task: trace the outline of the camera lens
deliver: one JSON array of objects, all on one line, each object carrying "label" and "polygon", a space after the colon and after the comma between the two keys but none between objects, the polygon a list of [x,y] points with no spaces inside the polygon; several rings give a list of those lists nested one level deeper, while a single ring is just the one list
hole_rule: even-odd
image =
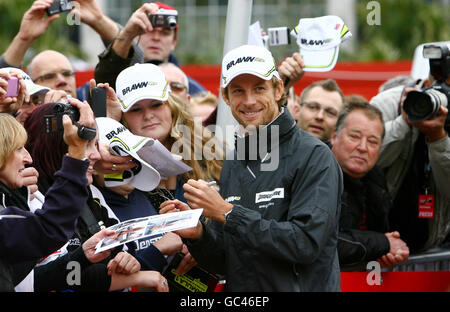
[{"label": "camera lens", "polygon": [[442,93],[433,89],[429,89],[422,92],[420,91],[413,91],[409,92],[405,100],[404,105],[404,109],[408,116],[408,119],[413,122],[419,122],[424,120],[431,119],[437,114],[441,105],[447,106],[447,100],[446,95]]},{"label": "camera lens", "polygon": [[168,16],[167,21],[170,28],[175,28],[177,25],[177,21],[175,16]]}]

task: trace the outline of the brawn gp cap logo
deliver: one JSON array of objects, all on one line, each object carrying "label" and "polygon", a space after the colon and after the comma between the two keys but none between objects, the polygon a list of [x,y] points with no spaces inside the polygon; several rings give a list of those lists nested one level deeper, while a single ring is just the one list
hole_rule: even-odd
[{"label": "brawn gp cap logo", "polygon": [[265,60],[261,58],[257,57],[246,56],[244,57],[240,57],[235,60],[230,61],[227,65],[227,70],[228,70],[235,65],[236,65],[243,62],[264,62]]},{"label": "brawn gp cap logo", "polygon": [[152,86],[157,85],[157,82],[148,81],[144,81],[144,82],[135,83],[130,86],[126,87],[127,88],[122,89],[122,95],[124,96],[128,93],[135,90],[143,88],[145,88],[148,86]]}]

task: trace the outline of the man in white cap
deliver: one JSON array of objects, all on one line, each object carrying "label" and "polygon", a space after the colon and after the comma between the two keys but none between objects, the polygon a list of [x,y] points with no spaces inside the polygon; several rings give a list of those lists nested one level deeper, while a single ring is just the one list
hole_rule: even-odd
[{"label": "man in white cap", "polygon": [[[211,271],[226,274],[226,291],[340,291],[340,273],[337,252],[337,238],[342,186],[342,173],[329,148],[319,140],[298,128],[291,114],[282,106],[285,102],[283,87],[272,53],[261,47],[244,45],[232,50],[225,55],[222,64],[222,95],[236,120],[245,127],[244,136],[237,136],[234,159],[224,161],[220,182],[220,194],[204,181],[189,180],[184,186],[185,194],[189,206],[178,201],[168,201],[162,204],[160,213],[179,210],[203,208],[203,215],[212,221],[207,223],[199,222],[196,227],[176,232],[186,239],[189,250],[200,265]],[[258,155],[251,155],[254,151],[249,149],[255,138],[260,139],[258,143]],[[265,166],[276,158],[280,159],[275,168]]]}]

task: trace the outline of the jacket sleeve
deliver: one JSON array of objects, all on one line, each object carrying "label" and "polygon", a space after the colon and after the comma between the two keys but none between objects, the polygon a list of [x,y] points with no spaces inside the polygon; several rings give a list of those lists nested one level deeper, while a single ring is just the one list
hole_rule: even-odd
[{"label": "jacket sleeve", "polygon": [[125,59],[116,54],[112,47],[112,42],[99,56],[99,62],[96,66],[94,72],[94,77],[97,83],[109,83],[110,87],[116,89],[115,82],[116,84],[116,79],[120,72],[130,66],[131,64],[134,53],[134,49],[135,48],[131,47],[128,57]]},{"label": "jacket sleeve", "polygon": [[202,268],[214,273],[222,274],[226,274],[225,263],[226,256],[223,248],[224,244],[223,239],[222,225],[215,221],[208,221],[212,223],[207,225],[202,220],[203,234],[200,239],[196,240],[183,239],[183,241],[196,261],[201,264]]},{"label": "jacket sleeve", "polygon": [[82,161],[65,156],[60,170],[55,173],[55,181],[53,185],[46,194],[46,198],[42,208],[33,213],[25,211],[16,207],[7,207],[0,212],[5,215],[9,214],[26,216],[24,218],[5,218],[0,220],[0,253],[4,259],[16,262],[38,259],[51,253],[65,244],[74,233],[75,223],[80,214],[81,203],[87,201],[88,194],[86,173],[89,163],[88,161]]},{"label": "jacket sleeve", "polygon": [[18,67],[11,65],[8,63],[6,61],[4,57],[4,53],[0,58],[0,68],[13,67],[18,68]]},{"label": "jacket sleeve", "polygon": [[340,203],[343,186],[341,169],[327,145],[317,145],[309,157],[309,161],[295,172],[290,191],[291,196],[286,221],[280,221],[264,219],[259,212],[239,205],[235,205],[224,226],[224,230],[237,237],[250,248],[284,261],[295,263],[310,264],[315,261],[333,236],[337,241],[337,236],[340,208]]},{"label": "jacket sleeve", "polygon": [[428,143],[429,157],[434,181],[441,194],[446,194],[448,199],[450,199],[450,185],[449,181],[450,173],[450,138],[448,135],[442,139],[432,143]]},{"label": "jacket sleeve", "polygon": [[403,87],[396,87],[380,93],[371,99],[370,104],[378,108],[382,112],[384,121],[385,133],[383,140],[379,159],[377,163],[384,168],[390,166],[400,155],[403,150],[403,146],[402,142],[412,129],[398,112],[398,105],[400,100]]},{"label": "jacket sleeve", "polygon": [[351,229],[340,229],[338,240],[338,249],[339,261],[341,265],[350,265],[375,260],[388,253],[390,249],[389,242],[385,235],[382,233],[372,231]]},{"label": "jacket sleeve", "polygon": [[72,261],[76,261],[80,265],[80,269],[83,270],[87,268],[91,263],[86,257],[81,246],[76,249],[44,265],[34,267],[34,290],[37,292],[41,292],[56,291],[64,289],[68,287],[67,280],[67,276],[70,271],[68,268],[68,264]]}]

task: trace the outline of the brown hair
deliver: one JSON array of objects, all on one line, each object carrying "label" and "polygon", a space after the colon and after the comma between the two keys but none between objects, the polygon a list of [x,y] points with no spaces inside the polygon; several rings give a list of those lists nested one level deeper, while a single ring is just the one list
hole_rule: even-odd
[{"label": "brown hair", "polygon": [[329,92],[338,92],[341,98],[343,106],[345,102],[345,99],[342,91],[339,87],[335,80],[331,79],[327,79],[327,80],[316,81],[305,88],[302,92],[300,96],[300,104],[302,104],[308,94],[313,88],[318,86],[325,90]]},{"label": "brown hair", "polygon": [[[171,152],[176,153],[181,153],[183,162],[190,166],[193,170],[183,174],[183,178],[188,179],[202,179],[206,181],[219,180],[223,163],[225,146],[215,138],[214,134],[206,128],[201,125],[201,121],[196,123],[193,117],[187,109],[185,104],[176,94],[170,93],[167,101],[163,102],[165,106],[168,105],[171,111],[172,119],[172,129],[169,135],[168,141],[173,151],[175,144],[181,146],[181,150]],[[208,153],[204,155],[205,151],[204,147],[211,139],[216,141],[214,146],[221,146],[224,148],[219,150],[212,148],[212,153]],[[202,155],[201,159],[194,159],[195,151],[201,151]],[[184,130],[186,126],[191,135],[185,136]],[[122,117],[122,123],[128,128],[130,127]],[[195,131],[196,128],[201,131]],[[185,150],[186,146],[189,150]]]}]

